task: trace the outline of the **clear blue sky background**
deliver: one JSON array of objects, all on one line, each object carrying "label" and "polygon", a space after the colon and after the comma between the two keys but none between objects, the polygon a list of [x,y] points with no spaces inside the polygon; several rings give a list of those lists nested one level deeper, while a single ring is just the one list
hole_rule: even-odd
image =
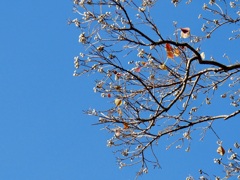
[{"label": "clear blue sky background", "polygon": [[[106,147],[106,141],[110,135],[100,130],[101,126],[91,126],[97,119],[84,115],[81,111],[99,104],[101,99],[92,94],[93,82],[89,82],[90,78],[77,78],[72,76],[74,68],[72,59],[81,51],[78,41],[78,30],[73,26],[67,25],[67,19],[77,17],[72,12],[72,4],[71,0],[63,1],[36,1],[24,0],[20,1],[0,1],[0,20],[1,24],[0,33],[0,159],[0,180],[78,180],[85,179],[94,180],[98,179],[113,180],[126,180],[135,178],[136,168],[118,170],[112,150]],[[185,154],[184,149],[178,151],[174,149],[165,152],[165,145],[159,146],[158,156],[163,169],[154,170],[150,169],[150,173],[139,179],[167,179],[171,180],[183,179],[190,174],[197,174],[198,168],[203,167],[209,170],[218,166],[212,164],[214,157],[219,157],[216,153],[216,137],[209,133],[208,138],[200,143],[196,137],[192,145],[191,152]],[[239,128],[233,129],[240,125],[234,120],[216,125],[217,130],[223,133],[222,139],[227,141],[229,146],[239,138]],[[163,23],[167,24],[167,20],[158,19],[155,23]],[[169,14],[166,6],[163,13]],[[173,33],[164,32],[165,37]],[[187,22],[183,20],[183,26],[187,26]]]}]

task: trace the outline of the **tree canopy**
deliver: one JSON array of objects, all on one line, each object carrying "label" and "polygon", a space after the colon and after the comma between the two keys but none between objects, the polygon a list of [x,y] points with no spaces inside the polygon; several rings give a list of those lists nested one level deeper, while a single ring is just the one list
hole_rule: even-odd
[{"label": "tree canopy", "polygon": [[[239,116],[240,112],[239,106],[240,96],[239,81],[240,64],[237,58],[239,58],[240,12],[238,0],[232,1],[219,0],[201,1],[191,1],[171,0],[172,8],[164,12],[166,2],[154,0],[74,0],[74,11],[78,17],[68,21],[80,30],[79,41],[83,49],[78,56],[74,57],[75,69],[73,76],[91,76],[95,84],[93,91],[100,94],[106,105],[101,109],[90,109],[84,112],[99,118],[97,123],[113,136],[107,140],[107,146],[113,148],[120,168],[140,164],[140,168],[137,176],[148,172],[150,165],[154,167],[162,167],[155,152],[159,142],[165,139],[171,139],[171,143],[165,148],[168,149],[174,146],[178,148],[186,147],[186,152],[190,150],[193,133],[197,131],[200,135],[198,139],[203,139],[209,130],[215,134],[218,146],[216,150],[220,156],[224,156],[225,148],[218,133],[214,129],[214,123],[224,123],[224,120],[230,120]],[[225,175],[212,175],[216,179],[240,176],[239,157],[235,151],[240,145],[236,142],[229,151],[230,155],[226,163],[220,158],[213,161],[220,164],[224,167]],[[201,179],[210,179],[210,175],[200,171]],[[221,101],[221,110],[213,107]],[[175,15],[173,11],[179,12],[179,16]],[[190,180],[194,177],[186,177]]]}]

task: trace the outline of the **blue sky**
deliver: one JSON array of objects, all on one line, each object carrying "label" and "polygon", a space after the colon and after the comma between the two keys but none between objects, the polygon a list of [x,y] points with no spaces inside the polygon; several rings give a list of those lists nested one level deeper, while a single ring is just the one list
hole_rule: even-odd
[{"label": "blue sky", "polygon": [[[106,141],[110,135],[100,130],[101,126],[91,126],[97,119],[84,115],[82,111],[101,103],[101,99],[92,92],[93,82],[90,77],[78,78],[72,76],[74,68],[73,59],[81,50],[78,41],[78,32],[76,28],[67,24],[67,19],[77,17],[72,12],[72,4],[71,0],[63,1],[36,1],[24,0],[15,2],[9,1],[0,1],[1,23],[0,36],[1,40],[0,47],[0,152],[0,180],[69,180],[90,179],[121,180],[134,179],[137,169],[133,167],[120,170],[117,166],[112,150],[106,147]],[[211,169],[213,165],[212,160],[216,155],[216,137],[208,132],[209,138],[200,143],[197,138],[192,144],[192,149],[189,153],[179,150],[172,149],[165,151],[166,145],[159,145],[158,153],[162,169],[152,170],[146,175],[139,179],[149,179],[153,180],[160,179],[183,179],[190,174],[197,174],[198,168],[208,163],[207,169]],[[234,120],[218,124],[217,130],[222,132],[222,139],[227,140],[229,147],[239,136],[239,132],[232,128],[228,129],[224,127],[236,127],[240,125]]]}]

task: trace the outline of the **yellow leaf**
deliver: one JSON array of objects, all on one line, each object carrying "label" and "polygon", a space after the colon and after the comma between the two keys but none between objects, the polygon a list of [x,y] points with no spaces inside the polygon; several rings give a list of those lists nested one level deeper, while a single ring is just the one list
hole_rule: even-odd
[{"label": "yellow leaf", "polygon": [[181,52],[178,48],[174,48],[174,54],[177,58],[181,53]]},{"label": "yellow leaf", "polygon": [[140,63],[144,66],[148,63],[145,62],[143,61]]},{"label": "yellow leaf", "polygon": [[225,153],[225,151],[223,147],[221,146],[220,145],[217,149],[217,153],[221,155],[222,157]]},{"label": "yellow leaf", "polygon": [[158,67],[163,70],[167,70],[167,68],[165,64],[162,64]]},{"label": "yellow leaf", "polygon": [[114,101],[116,106],[120,106],[122,104],[122,100],[117,98],[118,99],[114,99],[116,100]]}]

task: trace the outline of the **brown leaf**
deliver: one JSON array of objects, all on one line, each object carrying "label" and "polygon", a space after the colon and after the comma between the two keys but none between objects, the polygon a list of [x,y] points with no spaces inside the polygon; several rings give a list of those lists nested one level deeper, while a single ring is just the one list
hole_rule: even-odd
[{"label": "brown leaf", "polygon": [[221,146],[220,145],[217,149],[217,153],[221,155],[222,157],[225,153],[225,151],[223,147]]},{"label": "brown leaf", "polygon": [[123,129],[129,129],[129,127],[128,123],[124,122],[123,125],[124,125]]},{"label": "brown leaf", "polygon": [[174,58],[174,52],[170,51],[167,51],[167,58],[172,59]]},{"label": "brown leaf", "polygon": [[169,43],[166,43],[165,48],[166,46],[167,58],[173,59],[174,57],[174,51],[172,47]]},{"label": "brown leaf", "polygon": [[165,48],[166,46],[166,51],[173,51],[173,50],[172,46],[168,43],[167,42]]},{"label": "brown leaf", "polygon": [[118,91],[119,91],[121,90],[121,86],[118,85],[113,87]]}]

